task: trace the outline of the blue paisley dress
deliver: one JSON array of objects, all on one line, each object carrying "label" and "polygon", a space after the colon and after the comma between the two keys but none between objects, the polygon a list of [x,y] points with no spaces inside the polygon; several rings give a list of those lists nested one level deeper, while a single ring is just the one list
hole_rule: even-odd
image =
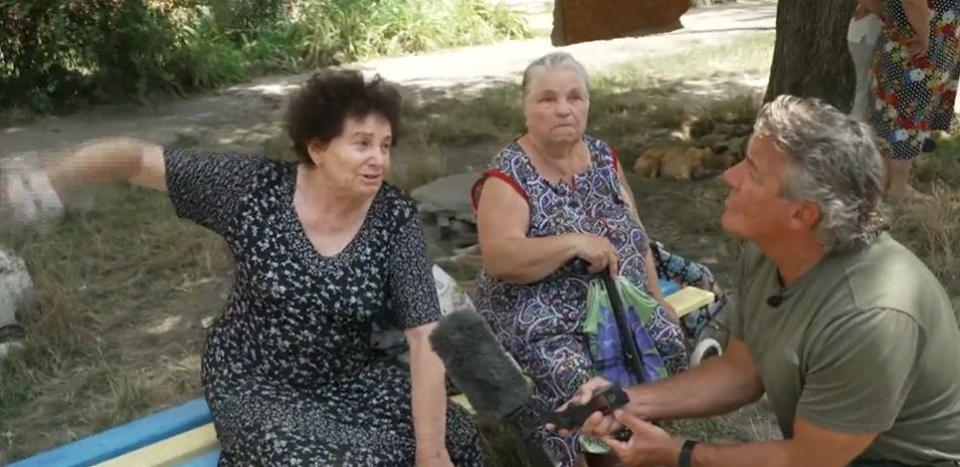
[{"label": "blue paisley dress", "polygon": [[[534,380],[534,403],[551,411],[570,399],[579,387],[596,373],[581,329],[586,315],[587,283],[592,278],[567,265],[541,281],[530,284],[516,284],[500,281],[481,271],[477,285],[477,309],[489,323],[500,343],[517,361],[526,374]],[[621,193],[617,175],[618,159],[615,151],[604,142],[588,135],[583,138],[591,154],[592,166],[585,172],[575,176],[572,186],[565,183],[554,184],[541,177],[532,164],[529,156],[516,141],[499,153],[472,189],[473,203],[477,203],[485,180],[492,176],[505,181],[528,201],[530,216],[529,237],[545,237],[571,233],[588,233],[606,237],[618,249],[621,273],[641,288],[647,288],[645,270],[649,241],[644,228],[632,215]],[[674,373],[686,370],[687,356],[682,329],[670,321],[664,311],[658,307],[649,329],[669,371]],[[578,454],[576,436],[565,439],[541,429],[534,434],[550,454],[563,466],[572,466]]]}]

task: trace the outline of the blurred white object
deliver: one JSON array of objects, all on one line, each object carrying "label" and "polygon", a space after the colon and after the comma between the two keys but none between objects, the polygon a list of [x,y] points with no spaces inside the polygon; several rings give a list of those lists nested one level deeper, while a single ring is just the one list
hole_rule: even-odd
[{"label": "blurred white object", "polygon": [[847,41],[853,43],[863,43],[869,45],[876,45],[882,32],[883,26],[883,22],[881,18],[871,13],[859,18],[852,17],[848,25]]},{"label": "blurred white object", "polygon": [[[371,343],[372,347],[396,359],[403,364],[409,364],[409,354],[404,333],[391,321],[381,322],[375,321],[372,328]],[[442,315],[462,310],[475,310],[473,302],[448,273],[438,266],[434,265],[432,269],[433,276],[438,295]]]},{"label": "blurred white object", "polygon": [[712,338],[706,338],[698,342],[691,354],[690,359],[690,367],[693,368],[699,366],[704,361],[710,358],[722,355],[723,351],[721,344],[716,340]]},{"label": "blurred white object", "polygon": [[851,111],[852,116],[862,121],[866,120],[873,104],[873,97],[871,91],[871,66],[882,32],[883,24],[881,19],[872,13],[860,18],[851,18],[848,28],[847,40],[848,44],[848,50],[854,64],[856,81],[853,103]]},{"label": "blurred white object", "polygon": [[17,323],[16,317],[18,310],[20,310],[33,299],[33,284],[23,260],[4,249],[0,246],[0,359],[7,355],[9,351],[20,346],[23,335],[23,330]]},{"label": "blurred white object", "polygon": [[19,230],[29,226],[42,226],[50,224],[63,214],[63,205],[59,196],[53,188],[37,153],[23,153],[15,157],[0,159],[0,217],[3,229]]},{"label": "blurred white object", "polygon": [[475,307],[468,294],[463,291],[456,282],[455,279],[438,266],[434,264],[432,271],[436,286],[440,303],[441,313],[444,315],[457,311],[466,310],[475,311]]}]

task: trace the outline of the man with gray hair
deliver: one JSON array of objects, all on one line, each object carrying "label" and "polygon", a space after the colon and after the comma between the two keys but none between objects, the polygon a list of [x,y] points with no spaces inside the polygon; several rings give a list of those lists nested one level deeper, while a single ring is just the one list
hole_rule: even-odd
[{"label": "man with gray hair", "polygon": [[[949,300],[939,281],[919,259],[887,233],[881,209],[883,163],[868,126],[816,100],[782,96],[762,108],[744,160],[723,174],[731,190],[720,222],[728,233],[747,241],[739,265],[737,313],[730,318],[731,338],[725,353],[696,368],[663,381],[628,388],[629,404],[609,417],[596,412],[582,426],[582,435],[602,438],[627,466],[841,466],[960,465],[960,330]],[[676,438],[648,422],[710,416],[729,412],[760,399],[766,393],[783,433],[783,440],[737,444],[702,443]],[[595,391],[609,383],[596,378],[582,387],[577,402],[587,402]],[[625,426],[633,432],[628,442],[612,436]]]}]

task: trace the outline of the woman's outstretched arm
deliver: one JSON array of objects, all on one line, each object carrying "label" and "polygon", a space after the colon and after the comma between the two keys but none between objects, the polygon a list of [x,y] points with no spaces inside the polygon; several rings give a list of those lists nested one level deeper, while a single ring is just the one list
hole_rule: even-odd
[{"label": "woman's outstretched arm", "polygon": [[54,188],[61,195],[71,189],[94,183],[119,182],[128,182],[132,184],[162,191],[167,190],[163,150],[162,146],[128,138],[114,138],[87,143],[67,158],[47,167],[47,173]]}]

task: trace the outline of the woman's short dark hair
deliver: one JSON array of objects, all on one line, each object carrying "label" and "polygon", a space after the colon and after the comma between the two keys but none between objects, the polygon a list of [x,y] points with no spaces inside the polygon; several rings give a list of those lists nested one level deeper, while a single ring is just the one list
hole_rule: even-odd
[{"label": "woman's short dark hair", "polygon": [[342,133],[345,121],[349,118],[364,118],[371,114],[380,114],[390,123],[394,145],[398,142],[401,107],[401,97],[396,88],[383,80],[378,75],[366,82],[361,72],[350,70],[329,70],[316,73],[291,97],[286,116],[286,129],[300,160],[306,163],[312,163],[308,150],[308,144],[316,138],[325,145]]}]

